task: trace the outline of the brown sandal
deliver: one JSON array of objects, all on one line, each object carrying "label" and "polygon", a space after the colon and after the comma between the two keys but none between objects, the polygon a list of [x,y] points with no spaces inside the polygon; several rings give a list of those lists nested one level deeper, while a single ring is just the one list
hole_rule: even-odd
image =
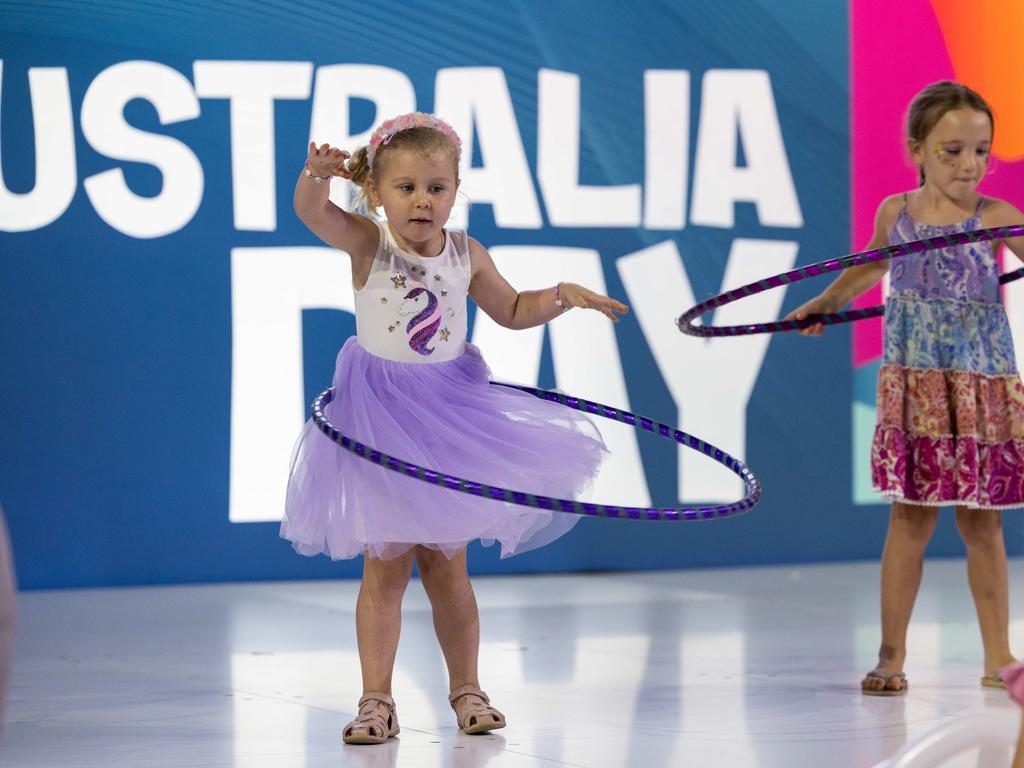
[{"label": "brown sandal", "polygon": [[[476,734],[504,728],[506,724],[504,715],[490,705],[490,700],[484,692],[475,686],[467,684],[457,689],[450,694],[449,701],[456,715],[460,729],[467,734]],[[461,716],[456,706],[456,702],[467,695],[473,697],[479,701],[468,701],[464,707]]]},{"label": "brown sandal", "polygon": [[[348,744],[380,744],[399,733],[399,726],[392,696],[379,692],[367,692],[360,699],[358,705],[359,709],[356,718],[346,725],[342,734],[344,742]],[[383,706],[388,712],[386,719],[378,710],[378,704]]]},{"label": "brown sandal", "polygon": [[[875,689],[861,688],[861,694],[869,696],[896,697],[905,695],[909,687],[909,683],[905,674],[901,671],[888,675],[872,670],[866,674],[866,679],[877,679],[882,681],[882,688]],[[900,680],[901,687],[897,689],[890,688],[889,683],[893,680]]]}]

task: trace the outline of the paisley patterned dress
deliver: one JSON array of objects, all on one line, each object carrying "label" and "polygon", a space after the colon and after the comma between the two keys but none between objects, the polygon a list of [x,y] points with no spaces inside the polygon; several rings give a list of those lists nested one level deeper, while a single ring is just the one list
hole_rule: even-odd
[{"label": "paisley patterned dress", "polygon": [[[884,356],[877,387],[877,420],[871,455],[873,485],[888,500],[929,506],[952,505],[979,508],[1024,507],[1024,390],[1017,371],[1009,323],[1000,296],[998,264],[990,244],[986,242],[909,255],[893,261],[890,272],[890,295],[886,302]],[[959,224],[940,226],[921,224],[912,219],[904,205],[890,235],[890,244],[980,228],[981,202],[974,216]]]}]

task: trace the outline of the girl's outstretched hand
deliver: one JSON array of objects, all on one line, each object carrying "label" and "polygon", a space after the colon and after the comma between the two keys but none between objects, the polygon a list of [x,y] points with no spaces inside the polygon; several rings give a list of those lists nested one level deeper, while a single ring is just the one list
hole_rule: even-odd
[{"label": "girl's outstretched hand", "polygon": [[323,144],[318,149],[315,143],[310,142],[307,161],[311,171],[314,175],[323,177],[336,176],[348,179],[352,176],[345,165],[350,156],[349,152]]},{"label": "girl's outstretched hand", "polygon": [[597,310],[614,322],[619,322],[619,318],[615,313],[623,314],[629,311],[626,305],[616,300],[597,293],[575,283],[561,283],[559,290],[559,294],[562,300],[567,303],[570,308],[574,307]]},{"label": "girl's outstretched hand", "polygon": [[[821,294],[789,313],[784,319],[800,321],[811,315],[830,314],[838,311],[841,307],[836,306],[835,301],[825,295]],[[800,334],[808,336],[817,336],[823,333],[825,326],[821,323],[815,323],[799,330]]]}]

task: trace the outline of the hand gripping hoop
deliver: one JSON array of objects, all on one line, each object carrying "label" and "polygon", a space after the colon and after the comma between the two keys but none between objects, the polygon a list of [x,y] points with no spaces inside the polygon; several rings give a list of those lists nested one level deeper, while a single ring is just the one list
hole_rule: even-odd
[{"label": "hand gripping hoop", "polygon": [[[1024,225],[1017,225],[960,232],[892,245],[878,249],[848,255],[798,268],[727,291],[701,302],[684,312],[677,320],[679,330],[688,335],[700,337],[737,336],[796,330],[816,324],[833,325],[884,315],[884,305],[842,311],[824,315],[812,315],[800,320],[781,320],[770,322],[728,326],[694,325],[694,321],[709,311],[765,290],[795,283],[827,273],[840,271],[853,266],[972,243],[1005,239],[1024,235]],[[1000,276],[1001,285],[1024,277],[1024,267]]]}]

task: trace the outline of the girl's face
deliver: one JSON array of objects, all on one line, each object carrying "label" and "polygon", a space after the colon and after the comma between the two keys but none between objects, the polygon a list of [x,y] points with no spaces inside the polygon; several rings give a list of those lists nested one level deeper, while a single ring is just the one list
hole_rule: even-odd
[{"label": "girl's face", "polygon": [[926,184],[934,186],[954,200],[970,196],[986,173],[992,141],[992,125],[986,113],[967,108],[960,108],[945,112],[922,142],[909,141],[910,150],[915,163],[923,168]]},{"label": "girl's face", "polygon": [[442,229],[446,223],[455,201],[458,184],[455,165],[451,156],[444,152],[426,154],[412,149],[395,149],[387,152],[376,183],[369,184],[367,190],[373,203],[384,210],[392,230],[403,249],[429,256],[435,255],[443,245]]}]

